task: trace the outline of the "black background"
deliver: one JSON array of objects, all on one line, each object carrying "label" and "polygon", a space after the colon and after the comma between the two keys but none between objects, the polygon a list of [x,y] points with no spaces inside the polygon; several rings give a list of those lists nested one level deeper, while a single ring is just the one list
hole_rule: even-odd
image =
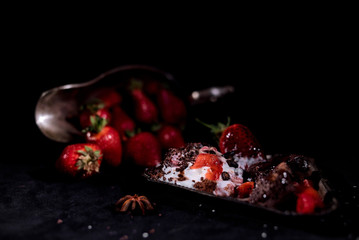
[{"label": "black background", "polygon": [[[357,98],[355,66],[353,59],[355,51],[352,32],[339,25],[317,23],[309,29],[296,23],[278,27],[277,23],[269,24],[264,28],[255,28],[248,32],[237,26],[222,24],[205,26],[199,23],[187,30],[179,25],[181,32],[152,25],[144,26],[133,32],[119,31],[116,38],[106,29],[83,29],[81,23],[68,30],[60,24],[50,27],[39,25],[39,21],[25,22],[4,37],[8,44],[4,46],[5,69],[3,93],[11,92],[9,96],[3,95],[6,107],[3,116],[6,135],[5,156],[1,158],[1,189],[3,194],[1,205],[2,216],[0,220],[1,236],[5,238],[70,238],[81,239],[81,236],[92,239],[107,237],[115,240],[127,234],[131,239],[142,239],[142,233],[154,228],[156,233],[150,235],[150,239],[182,239],[186,236],[196,240],[205,236],[209,239],[233,239],[245,236],[249,239],[259,239],[263,231],[269,234],[267,238],[288,239],[297,237],[301,239],[353,238],[357,236],[354,229],[357,209],[357,193],[358,177],[356,172],[358,135]],[[229,84],[235,86],[237,93],[213,105],[209,104],[197,108],[203,118],[225,121],[228,114],[232,117],[232,121],[247,125],[255,134],[267,153],[300,153],[315,157],[324,174],[328,177],[340,199],[342,207],[333,224],[330,218],[313,220],[313,225],[305,224],[308,220],[288,219],[236,206],[226,206],[222,203],[195,195],[146,184],[140,180],[130,183],[121,170],[115,171],[109,170],[97,179],[83,182],[63,179],[54,172],[53,163],[62,151],[64,145],[45,138],[35,125],[34,116],[35,105],[42,92],[60,85],[87,81],[114,67],[127,64],[144,64],[157,67],[172,74],[175,78],[188,92],[212,86]],[[163,218],[153,215],[148,217],[121,215],[113,212],[112,205],[120,196],[137,192],[147,195],[156,201]],[[64,220],[63,224],[57,224],[58,219]]]}]

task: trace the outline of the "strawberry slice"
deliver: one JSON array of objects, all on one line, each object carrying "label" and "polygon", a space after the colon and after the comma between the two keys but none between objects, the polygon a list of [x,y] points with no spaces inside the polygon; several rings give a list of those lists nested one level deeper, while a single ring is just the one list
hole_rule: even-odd
[{"label": "strawberry slice", "polygon": [[316,190],[312,187],[306,187],[302,192],[298,194],[296,209],[297,213],[305,214],[309,214],[314,213],[315,209],[317,208],[321,208],[324,206],[323,201],[320,196],[317,190]]},{"label": "strawberry slice", "polygon": [[238,195],[239,198],[243,198],[248,197],[254,188],[254,182],[246,182],[237,187]]},{"label": "strawberry slice", "polygon": [[208,180],[216,181],[219,177],[221,174],[223,170],[222,166],[222,162],[219,160],[217,156],[213,154],[209,154],[201,153],[196,158],[195,164],[189,168],[192,169],[196,169],[204,167],[210,167],[205,176]]}]

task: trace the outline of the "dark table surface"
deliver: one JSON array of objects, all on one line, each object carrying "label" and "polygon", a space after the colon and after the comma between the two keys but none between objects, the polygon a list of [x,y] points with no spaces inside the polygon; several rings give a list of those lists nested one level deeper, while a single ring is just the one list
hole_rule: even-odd
[{"label": "dark table surface", "polygon": [[[295,56],[301,55],[301,61],[295,57],[270,59],[267,54],[256,55],[243,61],[224,60],[222,55],[215,57],[204,51],[189,58],[185,53],[174,55],[170,59],[166,53],[155,61],[149,56],[138,59],[132,55],[127,59],[114,57],[108,58],[108,52],[95,55],[76,53],[66,62],[55,59],[67,56],[68,52],[56,51],[50,58],[44,49],[39,58],[17,76],[15,71],[12,88],[17,85],[15,78],[22,79],[22,88],[17,90],[19,98],[14,104],[22,109],[12,107],[19,128],[10,130],[11,154],[0,161],[0,239],[143,239],[268,239],[358,239],[358,212],[359,184],[357,170],[354,166],[359,160],[356,153],[358,132],[354,85],[345,77],[344,67],[335,69],[330,59],[319,65],[316,60],[327,59],[318,53],[302,62],[305,54],[298,49]],[[35,125],[34,112],[36,102],[42,92],[56,86],[74,82],[84,82],[113,67],[130,63],[150,64],[171,73],[189,91],[216,85],[230,84],[236,86],[236,93],[215,103],[195,107],[191,110],[204,119],[225,121],[228,114],[232,117],[232,122],[244,123],[253,131],[267,153],[297,153],[315,157],[324,177],[328,179],[333,192],[339,201],[339,208],[331,215],[320,217],[306,217],[300,218],[281,216],[245,206],[225,202],[182,190],[147,182],[140,176],[140,170],[129,167],[114,169],[103,167],[99,176],[86,180],[73,180],[64,178],[55,171],[54,162],[61,152],[65,145],[45,138]],[[155,212],[145,216],[119,213],[114,211],[114,203],[125,194],[145,194],[155,205]],[[36,52],[30,51],[24,61],[31,59],[30,54]],[[32,137],[18,142],[24,135]],[[196,139],[200,140],[203,136],[195,134]],[[187,61],[178,60],[186,55]]]}]

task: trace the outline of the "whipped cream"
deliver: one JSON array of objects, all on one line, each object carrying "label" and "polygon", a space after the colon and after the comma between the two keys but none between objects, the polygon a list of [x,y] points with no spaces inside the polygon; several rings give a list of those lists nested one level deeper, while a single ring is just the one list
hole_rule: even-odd
[{"label": "whipped cream", "polygon": [[[243,183],[243,171],[251,165],[264,160],[260,158],[254,158],[242,157],[235,155],[232,160],[237,164],[229,164],[227,159],[214,147],[203,146],[203,147],[199,149],[198,154],[215,154],[221,163],[222,165],[222,171],[218,179],[209,181],[215,182],[215,187],[212,194],[219,196],[224,196],[228,197],[235,195],[235,189]],[[170,158],[170,164],[163,164],[162,169],[163,175],[158,180],[193,189],[196,189],[195,184],[205,181],[206,175],[210,170],[210,166],[204,166],[192,169],[191,167],[195,164],[195,161],[189,161],[187,166],[180,168],[181,162],[184,156],[183,152],[178,152],[169,156]]]}]

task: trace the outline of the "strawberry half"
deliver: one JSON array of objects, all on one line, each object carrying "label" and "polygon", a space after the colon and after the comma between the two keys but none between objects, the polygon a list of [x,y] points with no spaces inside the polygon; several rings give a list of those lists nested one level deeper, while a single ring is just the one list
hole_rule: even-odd
[{"label": "strawberry half", "polygon": [[135,135],[128,140],[126,144],[126,156],[132,159],[137,165],[147,167],[151,167],[155,166],[160,163],[161,159],[161,148],[160,144],[157,139],[152,133],[148,132],[142,132]]},{"label": "strawberry half", "polygon": [[98,173],[102,160],[102,152],[99,146],[95,144],[87,143],[88,144],[82,143],[68,145],[62,152],[60,156],[57,160],[55,164],[56,168],[61,172],[68,175],[75,177],[76,176],[81,176],[82,178],[86,178],[91,176],[96,173]]},{"label": "strawberry half", "polygon": [[215,154],[210,154],[200,153],[196,158],[195,163],[189,168],[192,169],[196,169],[204,167],[210,167],[207,171],[206,175],[204,176],[209,180],[216,181],[219,177],[221,174],[223,170],[222,165],[222,163]]},{"label": "strawberry half", "polygon": [[116,129],[107,125],[106,119],[101,118],[97,116],[91,119],[92,123],[91,129],[90,127],[86,133],[87,142],[96,144],[103,150],[104,159],[109,165],[113,166],[117,166],[121,163],[122,159],[122,147],[121,140],[119,134]]}]

